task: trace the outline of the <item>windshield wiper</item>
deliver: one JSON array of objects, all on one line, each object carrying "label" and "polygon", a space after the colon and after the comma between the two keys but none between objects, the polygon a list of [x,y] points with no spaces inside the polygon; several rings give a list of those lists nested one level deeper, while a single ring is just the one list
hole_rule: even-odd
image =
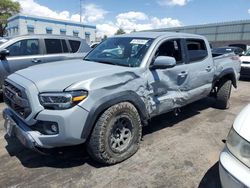
[{"label": "windshield wiper", "polygon": [[118,64],[113,62],[107,61],[99,60],[96,62],[104,63],[105,64],[118,65]]},{"label": "windshield wiper", "polygon": [[82,59],[85,61],[92,61],[94,60],[86,59]]}]

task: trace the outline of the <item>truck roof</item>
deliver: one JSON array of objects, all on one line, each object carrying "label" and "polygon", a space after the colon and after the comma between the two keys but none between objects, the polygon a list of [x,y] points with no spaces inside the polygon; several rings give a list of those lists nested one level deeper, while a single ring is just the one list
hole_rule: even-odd
[{"label": "truck roof", "polygon": [[188,37],[201,38],[205,38],[201,36],[200,35],[184,33],[176,32],[134,32],[129,34],[117,35],[113,37],[136,37],[151,38],[155,39],[156,38],[165,36],[166,37]]}]

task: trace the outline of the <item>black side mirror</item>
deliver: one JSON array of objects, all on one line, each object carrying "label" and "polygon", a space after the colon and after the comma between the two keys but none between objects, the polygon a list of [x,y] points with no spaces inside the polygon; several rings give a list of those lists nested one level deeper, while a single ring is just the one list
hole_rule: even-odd
[{"label": "black side mirror", "polygon": [[153,64],[150,67],[151,70],[156,69],[164,69],[171,68],[175,66],[176,66],[176,62],[175,58],[168,56],[158,56],[155,60]]},{"label": "black side mirror", "polygon": [[0,50],[0,58],[1,60],[5,60],[6,59],[6,55],[7,57],[10,53],[9,50],[5,49],[1,49],[3,50]]}]

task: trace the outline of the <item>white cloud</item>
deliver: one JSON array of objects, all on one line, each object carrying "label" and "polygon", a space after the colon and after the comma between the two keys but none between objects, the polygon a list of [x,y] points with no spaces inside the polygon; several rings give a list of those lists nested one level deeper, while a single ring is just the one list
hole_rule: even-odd
[{"label": "white cloud", "polygon": [[100,24],[98,24],[96,25],[97,29],[97,36],[99,37],[103,37],[105,35],[109,36],[114,35],[114,33],[120,28],[112,22],[108,22],[110,23]]},{"label": "white cloud", "polygon": [[[39,4],[33,0],[14,0],[12,1],[17,1],[20,3],[21,7],[21,12],[24,14],[32,15],[49,17],[52,18],[65,20],[78,21],[80,20],[80,14],[70,14],[70,12],[65,10],[60,12],[54,11],[45,6]],[[108,12],[106,11],[94,4],[88,4],[82,8],[84,13],[82,16],[83,22],[88,23],[93,23],[104,19],[104,17]]]},{"label": "white cloud", "polygon": [[159,28],[174,27],[182,25],[180,21],[176,19],[168,18],[162,18],[162,19],[155,17],[151,17],[142,12],[125,12],[127,13],[122,13],[116,16],[116,18],[115,22],[107,22],[109,23],[101,24],[97,25],[97,29],[100,31],[96,34],[99,36],[103,36],[104,34],[109,36],[114,34],[119,28],[121,28],[125,30],[125,32],[129,33],[133,31],[134,30],[138,31],[145,30],[155,29]]},{"label": "white cloud", "polygon": [[250,9],[248,9],[248,13],[250,14]]},{"label": "white cloud", "polygon": [[104,19],[105,15],[109,12],[105,10],[94,4],[89,4],[84,7],[84,12],[83,17],[85,22],[87,22],[91,23],[99,21]]},{"label": "white cloud", "polygon": [[[88,4],[83,7],[83,11],[82,20],[85,23],[92,24],[97,23],[96,28],[97,26],[97,36],[102,36],[106,35],[108,36],[112,35],[120,28],[124,29],[128,33],[134,30],[138,31],[145,30],[170,27],[178,26],[182,25],[180,21],[176,19],[170,18],[159,18],[150,16],[142,12],[137,12],[133,11],[121,13],[117,15],[113,21],[105,21],[105,16],[109,12],[94,4]],[[80,14],[72,14],[66,10],[60,12],[51,10],[51,9],[45,6],[41,5],[33,0],[12,0],[17,1],[21,4],[21,8],[22,8],[21,12],[29,15],[44,16],[57,19],[76,21],[80,20]],[[163,1],[173,2],[183,4],[190,0],[165,0]]]},{"label": "white cloud", "polygon": [[159,4],[162,6],[183,6],[187,4],[190,0],[159,0],[158,3]]}]

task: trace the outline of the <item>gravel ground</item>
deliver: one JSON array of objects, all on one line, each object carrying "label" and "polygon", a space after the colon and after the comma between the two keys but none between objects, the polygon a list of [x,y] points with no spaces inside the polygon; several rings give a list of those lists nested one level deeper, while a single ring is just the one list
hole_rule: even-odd
[{"label": "gravel ground", "polygon": [[[91,160],[86,152],[84,145],[55,149],[49,151],[51,155],[42,155],[24,148],[16,139],[8,139],[3,128],[2,114],[0,120],[0,187],[89,187],[171,187],[178,188],[207,187],[216,188],[220,187],[218,172],[218,162],[219,154],[224,145],[222,140],[225,139],[236,115],[250,102],[249,93],[250,95],[250,81],[245,81],[240,81],[238,89],[232,91],[231,102],[231,108],[228,110],[220,110],[213,108],[213,100],[208,98],[202,100],[182,108],[181,114],[177,117],[170,113],[165,114],[153,119],[148,126],[143,129],[143,138],[140,149],[133,157],[119,164],[112,166],[103,166]],[[4,103],[0,102],[0,112],[5,107]]]}]

